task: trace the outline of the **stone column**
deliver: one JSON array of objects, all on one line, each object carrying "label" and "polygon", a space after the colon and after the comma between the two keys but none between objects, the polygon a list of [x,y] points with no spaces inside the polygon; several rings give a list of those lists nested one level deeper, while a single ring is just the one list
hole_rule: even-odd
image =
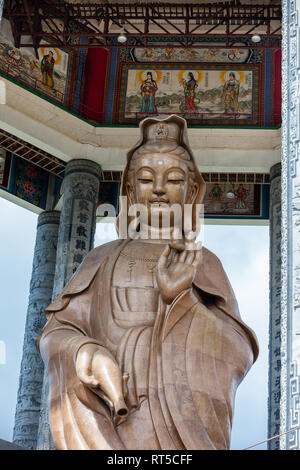
[{"label": "stone column", "polygon": [[0,0],[0,25],[1,25],[3,10],[4,4],[4,0]]},{"label": "stone column", "polygon": [[65,177],[63,183],[63,204],[59,232],[57,252],[57,258],[55,278],[53,295],[53,299],[57,297],[86,255],[93,247],[96,224],[96,213],[98,201],[101,167],[95,162],[83,159],[71,160],[66,166]]},{"label": "stone column", "polygon": [[[58,240],[55,279],[53,293],[53,300],[57,297],[63,288],[75,271],[87,253],[93,248],[94,236],[96,225],[96,212],[98,199],[101,168],[98,164],[88,160],[81,159],[71,161],[66,165],[65,176],[63,183],[63,205],[61,215]],[[49,426],[48,403],[48,384],[47,373],[45,371],[37,448],[41,450],[53,450],[54,446],[51,435]]]},{"label": "stone column", "polygon": [[37,231],[30,288],[29,303],[27,313],[21,368],[13,437],[13,441],[18,445],[28,449],[35,449],[37,439],[43,379],[44,366],[40,356],[37,350],[37,340],[46,321],[45,312],[46,307],[50,304],[52,296],[54,278],[56,261],[56,252],[60,213],[56,211],[46,211],[39,215],[37,225]]},{"label": "stone column", "polygon": [[280,440],[280,449],[295,450],[300,450],[300,433],[298,427],[300,427],[300,178],[299,157],[300,123],[300,0],[282,0],[283,17],[282,22],[282,55],[283,59],[282,70],[283,77],[282,90],[283,95],[282,112],[282,236],[281,252],[282,256],[281,311],[281,389],[280,412],[281,432],[294,431],[282,436]]},{"label": "stone column", "polygon": [[[269,332],[269,383],[268,418],[268,437],[270,438],[280,433],[280,383],[281,361],[281,333],[280,329],[281,325],[281,230],[281,162],[270,168],[270,309]],[[279,449],[279,439],[269,441],[269,450],[275,450]]]}]

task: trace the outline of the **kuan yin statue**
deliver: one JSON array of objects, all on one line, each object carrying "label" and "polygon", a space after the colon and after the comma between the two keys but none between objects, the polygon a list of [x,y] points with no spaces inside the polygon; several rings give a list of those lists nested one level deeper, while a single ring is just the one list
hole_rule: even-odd
[{"label": "kuan yin statue", "polygon": [[[169,217],[169,237],[163,229],[164,214],[174,203],[184,210],[191,208],[191,229],[197,226],[198,210],[205,193],[205,183],[197,168],[188,142],[186,120],[173,115],[163,120],[148,118],[140,123],[141,139],[128,153],[121,186],[122,204],[118,221],[119,229],[128,213],[123,206],[126,198],[128,209],[135,204],[143,205],[148,210],[136,221],[134,234],[96,248],[90,252],[60,295],[46,310],[48,321],[39,340],[39,348],[49,374],[49,399],[51,432],[57,449],[100,450],[145,449],[156,450],[229,449],[235,394],[237,387],[257,357],[258,347],[255,333],[241,320],[233,291],[220,261],[212,252],[192,242],[185,232],[181,238],[175,228],[175,217]],[[132,216],[125,219],[129,225],[134,222]],[[138,237],[145,232],[149,237]]]}]

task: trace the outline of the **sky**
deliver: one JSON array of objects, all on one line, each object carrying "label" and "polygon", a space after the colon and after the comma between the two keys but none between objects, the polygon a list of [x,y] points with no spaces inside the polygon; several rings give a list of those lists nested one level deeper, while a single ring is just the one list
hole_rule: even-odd
[{"label": "sky", "polygon": [[[231,444],[231,450],[239,450],[261,441],[267,438],[267,420],[268,350],[269,306],[269,226],[217,225],[205,225],[202,239],[204,245],[219,257],[229,278],[236,296],[243,321],[254,330],[258,338],[260,349],[259,357],[239,387],[236,396]],[[0,235],[0,258],[1,262],[0,279],[0,297],[1,301],[0,316],[0,439],[11,441],[12,437],[25,324],[34,249],[37,219],[37,215],[0,197],[1,230]],[[116,238],[114,224],[98,223],[95,238],[95,247]],[[257,450],[266,449],[266,443],[255,448]],[[5,345],[5,355],[2,353]]]}]

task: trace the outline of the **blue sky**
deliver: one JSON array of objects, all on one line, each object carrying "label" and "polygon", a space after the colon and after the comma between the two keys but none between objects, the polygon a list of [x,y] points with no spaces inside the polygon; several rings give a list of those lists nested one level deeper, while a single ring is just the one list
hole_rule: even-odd
[{"label": "blue sky", "polygon": [[[260,356],[238,389],[235,405],[231,449],[242,449],[267,438],[267,402],[268,354],[269,292],[269,226],[239,226],[205,225],[204,230],[204,245],[216,254],[221,260],[236,294],[242,318],[256,332],[260,346]],[[13,427],[25,323],[34,250],[37,216],[29,211],[0,198],[1,231],[0,236],[0,258],[1,262],[0,283],[1,312],[0,317],[0,340],[6,343],[6,364],[0,364],[0,439],[12,440]],[[100,224],[96,227],[95,246],[109,241],[115,237],[115,231],[112,224]],[[266,449],[265,444],[255,449]]]}]

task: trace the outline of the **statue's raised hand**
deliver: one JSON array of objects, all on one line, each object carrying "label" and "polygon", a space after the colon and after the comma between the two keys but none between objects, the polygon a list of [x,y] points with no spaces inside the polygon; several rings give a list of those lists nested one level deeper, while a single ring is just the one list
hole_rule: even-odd
[{"label": "statue's raised hand", "polygon": [[126,418],[128,414],[128,410],[124,400],[124,395],[126,395],[126,386],[129,375],[125,372],[122,377],[121,371],[116,361],[110,352],[105,348],[99,345],[93,343],[89,343],[84,345],[79,349],[76,360],[76,373],[81,381],[103,399],[110,407],[113,413],[115,424],[122,418]]},{"label": "statue's raised hand", "polygon": [[182,292],[191,287],[201,255],[201,243],[195,244],[194,249],[190,249],[191,243],[187,243],[184,245],[179,245],[171,244],[166,246],[159,259],[157,267],[157,282],[163,299],[168,305]]}]

